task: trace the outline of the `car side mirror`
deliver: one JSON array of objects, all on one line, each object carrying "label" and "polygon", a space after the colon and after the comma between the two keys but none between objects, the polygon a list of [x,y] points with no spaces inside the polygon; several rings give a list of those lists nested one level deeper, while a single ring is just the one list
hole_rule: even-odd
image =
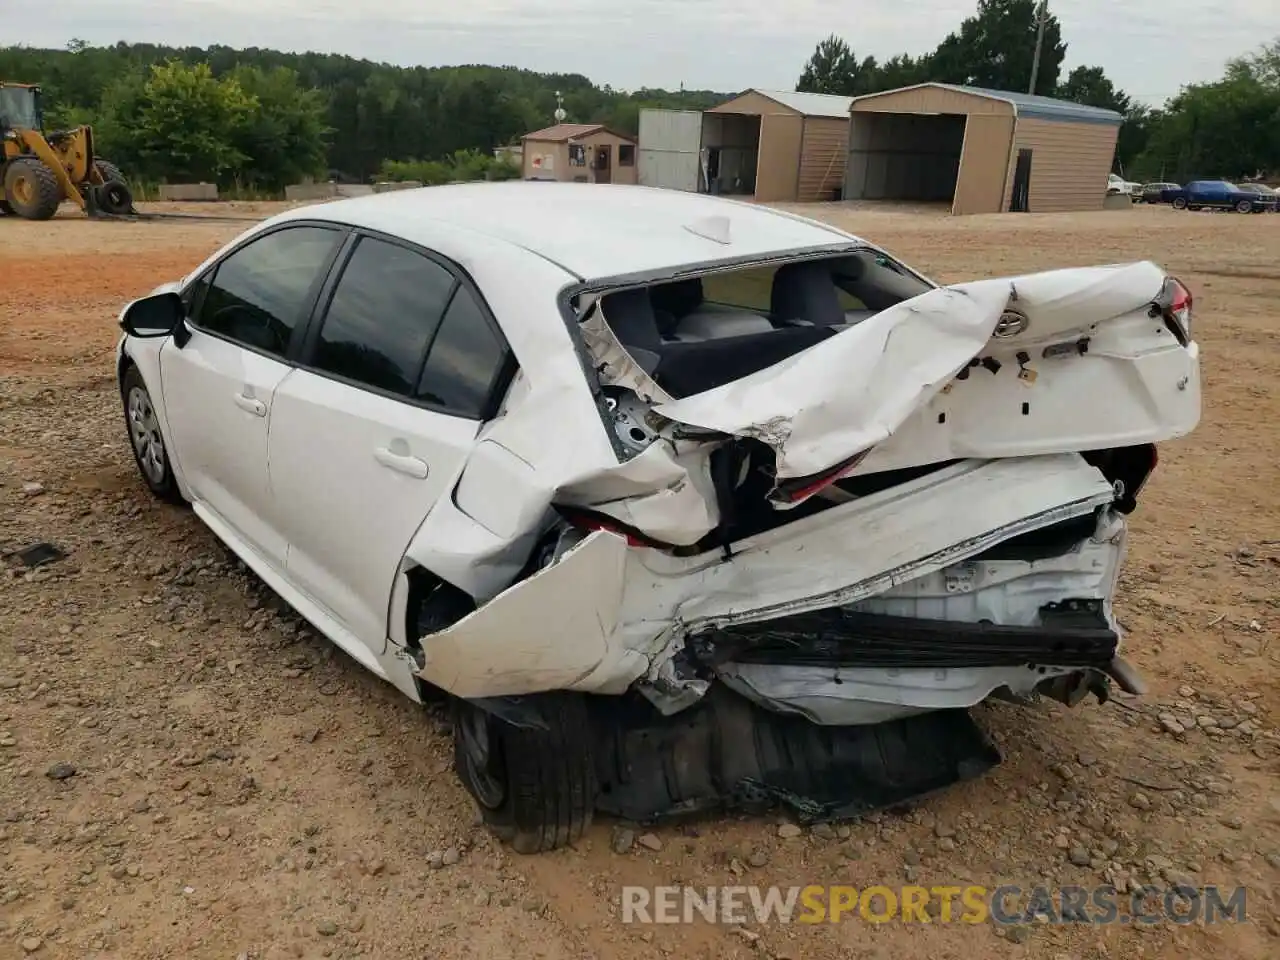
[{"label": "car side mirror", "polygon": [[141,298],[128,305],[121,316],[120,325],[129,335],[141,338],[152,338],[173,335],[177,337],[184,331],[185,307],[179,294],[175,292],[166,292]]}]

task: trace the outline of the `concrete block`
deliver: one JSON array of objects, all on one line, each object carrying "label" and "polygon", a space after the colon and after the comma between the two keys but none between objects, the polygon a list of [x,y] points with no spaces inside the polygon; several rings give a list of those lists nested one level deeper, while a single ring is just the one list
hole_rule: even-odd
[{"label": "concrete block", "polygon": [[216,184],[200,182],[201,183],[171,183],[161,184],[159,188],[160,199],[164,201],[218,201],[218,189]]},{"label": "concrete block", "polygon": [[337,196],[336,184],[323,182],[321,183],[304,183],[289,185],[285,188],[286,201],[314,201],[331,199]]},{"label": "concrete block", "polygon": [[1104,210],[1132,210],[1134,204],[1130,197],[1124,194],[1110,194],[1105,196],[1103,207]]},{"label": "concrete block", "polygon": [[415,180],[407,181],[382,181],[378,182],[373,185],[373,192],[378,193],[391,192],[410,189],[415,189],[423,187],[423,183]]}]

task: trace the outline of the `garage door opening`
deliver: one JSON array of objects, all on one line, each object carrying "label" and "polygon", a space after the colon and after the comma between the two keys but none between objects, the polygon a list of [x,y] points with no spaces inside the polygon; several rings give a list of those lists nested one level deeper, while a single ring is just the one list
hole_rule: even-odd
[{"label": "garage door opening", "polygon": [[755,194],[761,134],[762,118],[758,115],[720,114],[707,114],[703,118],[701,162],[703,167],[703,180],[709,193],[734,196],[751,196]]},{"label": "garage door opening", "polygon": [[955,196],[965,138],[966,116],[955,114],[934,115],[856,112],[851,117],[849,154],[845,178],[844,199],[887,200],[950,204]]}]

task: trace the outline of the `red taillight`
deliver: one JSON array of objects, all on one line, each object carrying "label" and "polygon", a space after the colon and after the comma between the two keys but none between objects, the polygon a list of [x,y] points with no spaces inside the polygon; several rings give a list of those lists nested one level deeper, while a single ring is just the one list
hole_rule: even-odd
[{"label": "red taillight", "polygon": [[870,451],[866,450],[822,473],[811,477],[780,483],[770,498],[775,502],[789,506],[795,506],[853,472]]},{"label": "red taillight", "polygon": [[1156,468],[1159,461],[1158,447],[1154,444],[1149,444],[1148,447],[1150,459],[1147,471],[1143,474],[1133,490],[1128,495],[1129,499],[1135,502]]},{"label": "red taillight", "polygon": [[1189,289],[1176,278],[1168,277],[1155,305],[1162,314],[1167,325],[1184,347],[1191,342],[1191,333],[1193,297]]},{"label": "red taillight", "polygon": [[660,543],[649,539],[618,522],[599,514],[580,511],[561,510],[562,515],[574,527],[586,533],[597,531],[606,531],[625,538],[629,547],[662,547]]}]

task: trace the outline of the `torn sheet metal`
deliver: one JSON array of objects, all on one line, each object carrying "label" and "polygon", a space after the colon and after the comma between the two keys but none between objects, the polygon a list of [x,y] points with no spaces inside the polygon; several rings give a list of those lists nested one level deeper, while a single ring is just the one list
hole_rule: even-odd
[{"label": "torn sheet metal", "polygon": [[1028,320],[1023,330],[1012,337],[993,339],[964,371],[914,412],[852,472],[864,474],[953,459],[1015,457],[1161,442],[1191,433],[1199,421],[1202,407],[1198,347],[1194,342],[1185,348],[1161,322],[1152,323],[1149,306],[1162,287],[1165,274],[1151,262],[1065,270],[963,285],[967,289],[993,284],[1011,284],[1017,296],[1009,305]]},{"label": "torn sheet metal", "polygon": [[715,389],[656,406],[656,411],[671,421],[762,441],[776,450],[776,470],[779,480],[815,475],[883,441],[921,405],[929,400],[984,348],[1009,302],[1013,288],[1007,281],[932,290],[889,308],[819,344],[770,367]]},{"label": "torn sheet metal", "polygon": [[739,542],[730,561],[717,554],[680,557],[660,551],[629,548],[621,535],[594,532],[556,564],[515,585],[447,630],[422,638],[424,679],[463,696],[531,693],[551,688],[615,693],[657,668],[680,647],[684,636],[694,630],[851,603],[882,592],[894,584],[936,571],[1019,534],[1090,512],[1115,495],[1102,474],[1077,455],[962,463]]},{"label": "torn sheet metal", "polygon": [[653,380],[627,350],[623,348],[608,326],[597,300],[589,309],[579,327],[589,353],[598,365],[598,370],[602,381],[629,389],[647,403],[668,402],[673,398]]},{"label": "torn sheet metal", "polygon": [[538,572],[448,628],[424,638],[422,677],[463,698],[497,696],[570,688],[593,671],[605,657],[610,639],[620,620],[627,564],[625,550],[618,550],[618,537],[597,532],[588,536],[553,565]]},{"label": "torn sheet metal", "polygon": [[[615,339],[594,302],[580,329],[605,382],[653,399],[660,423],[695,425],[706,432],[756,437],[775,447],[779,480],[811,476],[862,452],[866,457],[848,472],[859,474],[954,459],[1012,457],[1158,441],[1187,432],[1200,417],[1198,357],[1149,324],[1144,306],[1163,281],[1163,272],[1151,263],[1068,270],[938,288],[875,315],[798,355],[723,387],[673,401]],[[562,350],[555,358],[555,372],[538,369],[521,378],[519,394],[481,436],[507,453],[500,457],[472,456],[462,474],[460,495],[471,517],[491,526],[468,534],[451,501],[441,501],[427,518],[408,555],[484,602],[509,583],[539,531],[532,526],[495,532],[484,499],[497,489],[513,502],[498,511],[527,524],[546,524],[553,504],[591,508],[658,540],[678,546],[694,544],[716,527],[720,517],[708,475],[709,445],[660,437],[645,424],[645,438],[630,447],[633,457],[620,464],[594,406],[590,406],[577,358]],[[1041,363],[1040,352],[1086,332],[1093,340],[1090,354]],[[1015,337],[991,338],[1007,306],[1021,311],[1029,322]],[[1025,352],[1038,373],[1032,390],[1018,376],[1018,353]],[[986,368],[958,380],[978,356],[990,362]]]},{"label": "torn sheet metal", "polygon": [[724,666],[716,675],[727,687],[767,710],[802,716],[808,721],[828,728],[876,724],[934,711],[967,709],[989,698],[997,690],[1004,687],[1017,696],[1030,696],[1046,678],[1071,674],[1075,668],[1007,666],[834,670],[828,667],[735,663]]},{"label": "torn sheet metal", "polygon": [[[1076,516],[1086,515],[1111,502],[1115,492],[1101,473],[1075,454],[1000,461],[966,461],[797,521],[760,536],[737,543],[732,563],[713,563],[704,558],[691,558],[699,566],[696,587],[687,587],[673,614],[686,629],[693,630],[852,603],[883,592],[893,585],[946,567],[1014,536]],[[665,554],[649,551],[640,558],[653,569],[667,574],[673,564]]]}]

